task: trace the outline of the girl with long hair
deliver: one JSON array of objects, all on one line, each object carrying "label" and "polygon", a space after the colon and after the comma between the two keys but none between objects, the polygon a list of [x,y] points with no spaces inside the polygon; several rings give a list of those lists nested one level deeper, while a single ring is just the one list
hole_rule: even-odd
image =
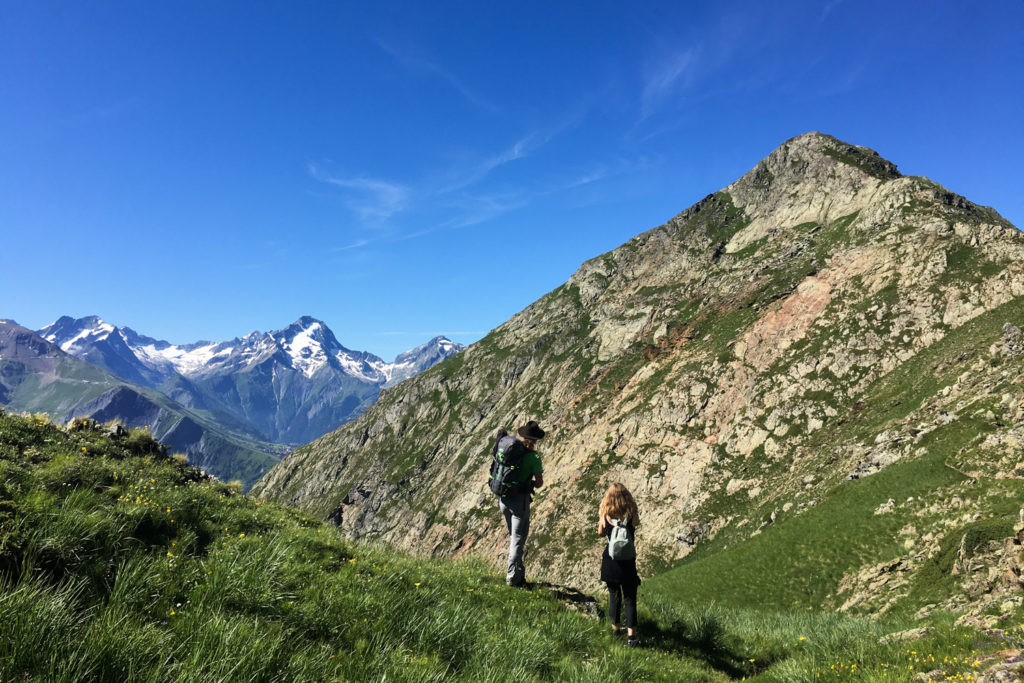
[{"label": "girl with long hair", "polygon": [[[620,633],[620,607],[625,604],[626,627],[628,636],[627,645],[632,647],[639,644],[637,629],[636,606],[637,589],[641,582],[636,569],[635,551],[633,558],[613,559],[606,542],[602,558],[600,579],[606,583],[609,591],[609,616],[614,634]],[[618,530],[617,536],[621,536],[621,529],[625,529],[630,545],[640,521],[638,508],[632,496],[622,483],[614,483],[609,487],[600,503],[598,533],[611,541],[613,531]]]}]

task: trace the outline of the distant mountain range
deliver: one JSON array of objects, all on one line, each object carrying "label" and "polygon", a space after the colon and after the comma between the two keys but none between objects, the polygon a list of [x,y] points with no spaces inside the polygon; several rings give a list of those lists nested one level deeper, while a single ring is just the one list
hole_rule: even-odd
[{"label": "distant mountain range", "polygon": [[[76,416],[119,419],[132,426],[150,425],[157,437],[216,475],[251,482],[291,446],[313,440],[356,416],[375,402],[381,389],[397,383],[461,351],[463,347],[441,336],[398,356],[391,364],[372,354],[344,348],[324,322],[305,316],[281,331],[257,332],[228,341],[178,345],[144,336],[127,327],[116,327],[94,316],[75,319],[66,316],[35,332],[8,321],[0,321],[0,404],[11,410],[47,412],[61,421]],[[241,456],[239,449],[245,450],[246,467],[230,466],[227,461]]]}]

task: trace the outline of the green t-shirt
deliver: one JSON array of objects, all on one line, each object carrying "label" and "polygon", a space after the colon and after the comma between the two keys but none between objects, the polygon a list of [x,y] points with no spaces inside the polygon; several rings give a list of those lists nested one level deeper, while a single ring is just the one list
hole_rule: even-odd
[{"label": "green t-shirt", "polygon": [[523,484],[532,480],[534,474],[543,474],[540,456],[536,451],[528,451],[524,456],[520,468],[520,475],[516,483]]}]

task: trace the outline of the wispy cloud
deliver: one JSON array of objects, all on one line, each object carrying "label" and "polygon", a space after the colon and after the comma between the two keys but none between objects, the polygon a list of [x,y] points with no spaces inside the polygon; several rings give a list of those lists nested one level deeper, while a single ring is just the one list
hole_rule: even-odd
[{"label": "wispy cloud", "polygon": [[366,239],[360,239],[346,245],[334,248],[333,252],[341,252],[356,249],[370,244],[370,241]]},{"label": "wispy cloud", "polygon": [[379,38],[375,38],[376,44],[397,62],[405,68],[415,73],[422,73],[434,76],[445,82],[468,102],[480,108],[490,112],[496,112],[500,109],[467,86],[449,70],[443,67],[421,52],[408,45],[400,47],[392,43]]},{"label": "wispy cloud", "polygon": [[410,195],[410,190],[402,184],[385,180],[362,177],[335,177],[325,172],[316,164],[310,163],[308,167],[310,175],[317,180],[346,190],[346,204],[364,221],[385,220],[406,208]]},{"label": "wispy cloud", "polygon": [[646,119],[662,107],[665,101],[679,90],[689,85],[694,78],[693,71],[697,57],[697,50],[693,47],[673,53],[664,58],[651,68],[645,78],[641,98],[641,121]]},{"label": "wispy cloud", "polygon": [[482,180],[495,170],[511,162],[527,157],[548,141],[551,136],[543,136],[537,133],[532,133],[525,136],[503,151],[477,161],[471,162],[462,167],[446,169],[443,173],[439,174],[439,184],[429,192],[437,196],[447,195],[470,186]]},{"label": "wispy cloud", "polygon": [[567,178],[544,170],[536,175],[504,174],[495,179],[499,170],[534,156],[567,130],[579,125],[594,104],[588,100],[584,100],[550,119],[545,125],[528,130],[510,143],[486,153],[466,154],[412,179],[397,180],[350,173],[329,172],[330,162],[308,164],[309,175],[314,179],[344,193],[346,205],[359,221],[355,229],[368,228],[367,233],[351,235],[348,243],[333,249],[337,252],[348,251],[378,244],[393,244],[448,230],[454,230],[484,223],[528,205],[538,198],[590,184],[630,170],[630,162],[619,160],[596,164]]},{"label": "wispy cloud", "polygon": [[[775,25],[780,23],[780,12],[770,3],[763,8],[744,5],[722,9],[714,20],[698,30],[669,32],[659,25],[649,28],[648,50],[640,67],[641,84],[639,96],[637,120],[626,133],[627,142],[635,143],[650,138],[651,127],[661,127],[664,133],[667,118],[678,120],[695,104],[729,96],[744,89],[736,76],[755,72],[747,77],[757,84],[765,63],[770,64],[776,37]],[[736,68],[740,58],[744,60],[742,69]],[[675,128],[678,123],[672,122],[667,129]],[[791,40],[791,35],[787,34],[784,39]],[[658,116],[669,112],[672,116]]]},{"label": "wispy cloud", "polygon": [[345,177],[330,173],[315,163],[308,163],[308,173],[317,181],[344,190],[344,201],[360,221],[362,227],[377,228],[399,213],[423,210],[448,213],[450,218],[437,220],[429,227],[402,234],[376,234],[374,238],[362,238],[333,250],[340,251],[355,249],[380,241],[397,242],[423,236],[444,229],[451,229],[478,224],[525,205],[527,201],[524,193],[512,191],[497,193],[475,193],[467,191],[500,167],[528,156],[545,144],[551,136],[535,132],[524,136],[508,147],[492,155],[477,158],[436,172],[417,182],[407,183],[361,176]]},{"label": "wispy cloud", "polygon": [[604,179],[617,174],[617,172],[605,166],[601,166],[570,179],[563,184],[557,189],[564,190],[568,190],[580,187],[604,180]]},{"label": "wispy cloud", "polygon": [[459,215],[439,225],[438,228],[461,228],[486,222],[506,213],[526,206],[529,202],[530,196],[525,193],[504,193],[485,195],[464,195],[448,204],[457,209]]},{"label": "wispy cloud", "polygon": [[608,179],[649,168],[652,163],[647,156],[638,156],[633,158],[625,158],[621,157],[607,162],[598,164],[577,174],[562,182],[551,186],[546,194],[552,194],[584,187]]}]

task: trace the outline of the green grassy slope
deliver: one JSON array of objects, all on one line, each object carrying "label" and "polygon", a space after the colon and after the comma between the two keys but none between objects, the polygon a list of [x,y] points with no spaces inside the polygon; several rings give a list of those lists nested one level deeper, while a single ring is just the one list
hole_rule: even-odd
[{"label": "green grassy slope", "polygon": [[905,628],[910,622],[876,622],[831,614],[766,612],[673,604],[645,587],[641,592],[641,648],[629,649],[607,632],[607,623],[567,609],[551,591],[539,586],[532,591],[509,589],[485,563],[418,558],[341,539],[333,528],[286,507],[255,501],[172,457],[143,430],[113,440],[100,429],[63,430],[42,419],[0,413],[0,680],[91,681],[260,681],[467,680],[693,681],[904,680],[914,672],[931,670],[937,657],[956,681],[989,662],[982,651],[998,648],[997,642],[979,643],[978,633],[943,625],[912,649],[901,643],[878,645],[880,633]]},{"label": "green grassy slope", "polygon": [[565,609],[549,592],[509,590],[483,563],[426,560],[342,541],[333,528],[285,507],[257,502],[171,457],[142,430],[112,441],[99,430],[64,431],[42,419],[0,415],[0,680],[95,681],[126,680],[220,680],[297,681],[340,680],[488,680],[529,679],[626,680],[724,680],[711,665],[695,656],[632,651],[612,641],[601,622]]},{"label": "green grassy slope", "polygon": [[122,383],[105,371],[82,361],[68,357],[56,360],[53,376],[43,375],[28,368],[24,363],[1,361],[5,383],[14,389],[7,395],[6,406],[9,411],[44,412],[54,415],[65,415],[75,407],[85,403]]}]

